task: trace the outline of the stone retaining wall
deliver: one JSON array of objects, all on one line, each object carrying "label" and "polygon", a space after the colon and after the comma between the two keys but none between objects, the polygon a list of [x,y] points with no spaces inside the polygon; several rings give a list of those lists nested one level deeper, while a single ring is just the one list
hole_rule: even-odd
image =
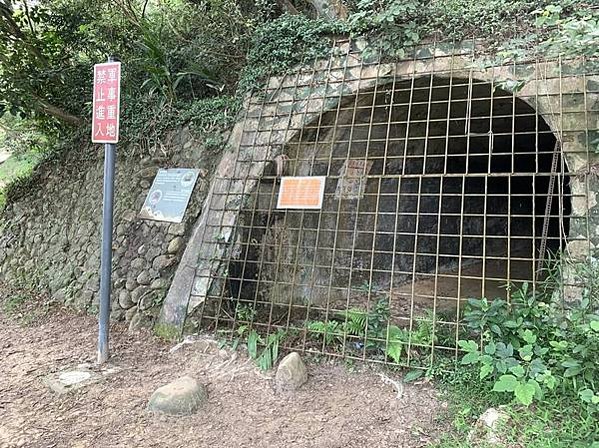
[{"label": "stone retaining wall", "polygon": [[[199,214],[209,181],[207,177],[214,165],[215,154],[207,154],[186,128],[173,134],[167,143],[168,152],[125,157],[123,148],[118,149],[115,201],[112,310],[112,318],[128,320],[133,327],[143,323],[149,324],[159,308],[169,286],[188,237],[188,231]],[[40,167],[34,188],[15,202],[8,205],[2,216],[3,230],[0,242],[0,280],[13,285],[40,288],[48,292],[53,299],[93,313],[98,309],[103,172],[103,151],[101,146],[90,146],[68,155],[60,164]],[[183,223],[175,224],[142,220],[137,217],[157,170],[170,167],[200,168],[200,175]]]}]

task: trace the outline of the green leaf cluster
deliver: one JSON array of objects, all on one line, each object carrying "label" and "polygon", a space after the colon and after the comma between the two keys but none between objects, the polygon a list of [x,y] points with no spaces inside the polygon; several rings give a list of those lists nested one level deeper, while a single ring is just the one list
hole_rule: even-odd
[{"label": "green leaf cluster", "polygon": [[265,337],[261,336],[256,330],[250,330],[247,337],[247,346],[249,356],[255,361],[257,366],[263,371],[269,370],[273,367],[279,356],[279,349],[281,342],[285,339],[286,334],[283,330],[279,330],[275,333],[270,334]]},{"label": "green leaf cluster", "polygon": [[432,316],[420,320],[412,331],[400,327],[391,323],[388,297],[383,296],[378,299],[372,309],[353,308],[336,314],[330,319],[325,321],[313,321],[308,323],[307,330],[311,338],[320,342],[332,348],[342,346],[351,351],[366,351],[372,355],[377,353],[397,364],[402,362],[408,347],[415,351],[425,346],[431,347],[436,339],[434,335]]},{"label": "green leaf cluster", "polygon": [[464,353],[460,363],[465,366],[476,366],[479,370],[479,380],[491,382],[493,392],[511,393],[520,404],[529,405],[535,400],[541,400],[548,393],[578,396],[591,412],[598,411],[599,398],[597,394],[599,383],[599,315],[593,311],[588,297],[583,297],[576,307],[565,312],[552,301],[553,294],[542,288],[534,292],[526,284],[512,293],[510,303],[503,300],[471,299],[463,316],[471,335],[479,339],[459,340],[459,346]]}]

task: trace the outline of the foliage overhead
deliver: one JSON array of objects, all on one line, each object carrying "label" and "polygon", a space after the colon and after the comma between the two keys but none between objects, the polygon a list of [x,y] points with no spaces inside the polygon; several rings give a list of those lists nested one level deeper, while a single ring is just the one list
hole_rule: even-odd
[{"label": "foliage overhead", "polygon": [[338,38],[364,39],[369,45],[366,51],[377,57],[399,57],[408,48],[426,39],[457,41],[476,37],[486,39],[501,57],[512,58],[537,52],[543,55],[599,56],[599,11],[583,0],[565,0],[553,3],[547,0],[360,0],[119,0],[100,3],[93,0],[0,0],[0,121],[5,113],[24,121],[24,127],[43,135],[46,148],[69,147],[57,143],[74,139],[88,140],[91,105],[92,64],[105,61],[110,54],[123,60],[121,139],[127,153],[164,151],[168,130],[189,122],[212,149],[222,149],[224,142],[222,133],[233,120],[246,92],[259,86],[267,76],[279,74],[329,54],[332,40]]},{"label": "foliage overhead", "polygon": [[344,13],[332,14],[322,12],[324,3],[335,9],[341,2],[305,2],[295,1],[173,0],[162,2],[147,0],[118,0],[108,3],[98,3],[92,0],[50,0],[42,2],[0,0],[0,110],[50,124],[63,123],[78,125],[88,117],[91,65],[104,60],[108,54],[118,55],[125,63],[125,90],[133,99],[145,94],[160,106],[180,100],[188,101],[236,91],[241,76],[241,88],[253,88],[253,81],[301,62],[308,62],[326,53],[332,36],[370,37],[375,49],[385,55],[401,55],[404,49],[428,37],[457,40],[472,37],[485,38],[499,42],[508,40],[521,32],[546,35],[543,49],[591,55],[596,53],[598,35],[597,12],[581,1],[567,0],[555,5],[542,0],[486,0],[475,5],[468,0],[360,0],[348,3]]}]

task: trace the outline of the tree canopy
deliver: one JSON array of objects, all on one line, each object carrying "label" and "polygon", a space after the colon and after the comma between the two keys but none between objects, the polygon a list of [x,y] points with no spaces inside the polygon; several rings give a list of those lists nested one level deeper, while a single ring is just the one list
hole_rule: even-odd
[{"label": "tree canopy", "polygon": [[231,118],[237,105],[239,94],[254,87],[267,75],[284,70],[302,61],[327,54],[332,36],[369,38],[373,48],[383,56],[401,55],[404,49],[432,36],[442,39],[457,40],[470,37],[487,38],[505,57],[520,54],[514,48],[544,45],[543,50],[573,54],[597,55],[599,44],[598,11],[585,1],[567,0],[554,4],[544,0],[429,0],[116,0],[109,2],[90,0],[0,0],[0,112],[26,120],[43,133],[56,136],[82,129],[89,122],[92,66],[114,54],[123,60],[123,117],[127,138],[135,142],[152,134],[156,140],[177,118],[195,122],[200,130],[210,130],[213,122],[224,123],[222,113]]}]

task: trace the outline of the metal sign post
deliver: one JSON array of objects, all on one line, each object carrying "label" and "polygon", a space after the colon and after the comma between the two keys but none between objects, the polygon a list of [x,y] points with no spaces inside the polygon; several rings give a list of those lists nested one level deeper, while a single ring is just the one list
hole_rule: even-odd
[{"label": "metal sign post", "polygon": [[119,136],[120,82],[121,68],[120,63],[109,57],[107,63],[94,65],[94,83],[92,133],[92,143],[105,143],[104,180],[103,193],[103,212],[100,277],[100,300],[98,346],[98,365],[106,362],[109,356],[109,326],[112,264],[112,245],[114,194],[114,182],[116,147]]}]

